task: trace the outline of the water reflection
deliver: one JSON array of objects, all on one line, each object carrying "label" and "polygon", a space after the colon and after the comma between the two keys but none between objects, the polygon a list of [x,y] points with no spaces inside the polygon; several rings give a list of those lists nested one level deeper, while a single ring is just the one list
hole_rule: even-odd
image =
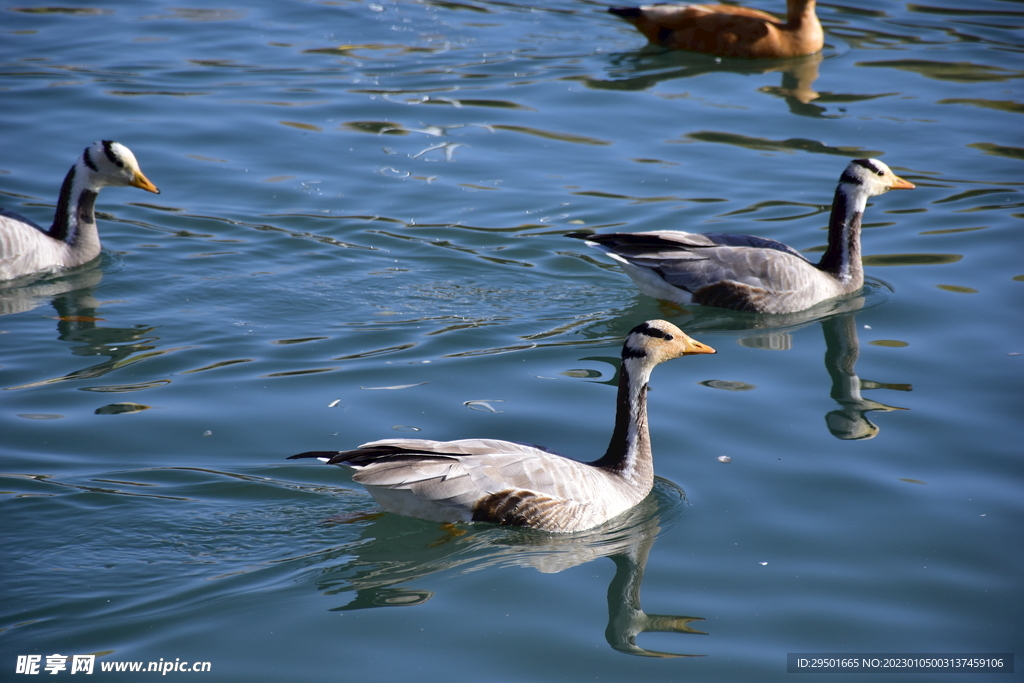
[{"label": "water reflection", "polygon": [[680,615],[647,614],[641,606],[640,591],[649,553],[662,527],[680,517],[686,502],[683,490],[659,477],[651,494],[633,509],[595,530],[570,534],[551,534],[527,529],[482,525],[456,526],[435,524],[388,514],[366,516],[338,521],[365,524],[358,541],[331,552],[345,561],[324,570],[316,585],[327,596],[355,592],[353,599],[331,611],[421,605],[432,597],[433,591],[401,585],[437,572],[459,568],[463,572],[484,570],[489,567],[531,567],[545,573],[556,573],[606,556],[615,563],[615,574],[610,583],[607,595],[609,617],[605,635],[608,644],[617,651],[638,656],[657,657],[703,656],[647,650],[636,643],[637,636],[648,631],[707,635],[690,624],[704,618]]},{"label": "water reflection", "polygon": [[904,384],[886,384],[861,380],[855,372],[855,365],[859,355],[859,341],[856,328],[856,313],[852,312],[820,321],[826,344],[825,365],[832,381],[830,395],[839,405],[839,409],[827,413],[825,418],[829,431],[839,439],[848,440],[871,439],[879,434],[879,428],[864,415],[871,411],[890,411],[907,409],[887,405],[862,397],[861,393],[863,389],[885,388],[910,392],[912,386]]},{"label": "water reflection", "polygon": [[[860,347],[856,321],[857,314],[864,309],[882,303],[888,290],[869,281],[864,295],[846,299],[834,299],[794,314],[772,315],[741,314],[695,307],[692,321],[681,324],[690,332],[697,333],[711,329],[734,329],[751,331],[737,340],[744,347],[776,351],[787,351],[793,348],[792,332],[816,322],[821,325],[826,346],[824,364],[831,380],[829,395],[840,407],[826,414],[825,420],[829,430],[835,437],[844,440],[871,439],[878,435],[880,429],[866,417],[866,413],[874,411],[883,412],[908,409],[888,405],[863,397],[861,392],[868,389],[913,390],[909,384],[876,382],[861,379],[856,373],[855,366],[860,354]],[[707,386],[735,391],[754,388],[745,383],[712,380],[701,383]]]},{"label": "water reflection", "polygon": [[95,378],[121,367],[168,351],[153,351],[156,337],[148,336],[154,328],[145,326],[129,328],[101,327],[103,320],[97,313],[101,303],[93,295],[102,278],[102,271],[96,267],[87,271],[53,280],[46,280],[12,288],[0,289],[0,315],[25,312],[43,304],[48,299],[56,313],[57,340],[76,344],[70,348],[72,355],[86,357],[107,357],[102,362],[59,376],[10,387],[4,389],[21,389],[70,380]]},{"label": "water reflection", "polygon": [[755,151],[784,152],[800,151],[816,154],[823,154],[846,157],[871,157],[882,156],[882,152],[855,146],[841,146],[829,145],[820,141],[800,137],[781,139],[775,139],[745,135],[727,131],[702,130],[685,134],[686,139],[710,143],[731,145]]},{"label": "water reflection", "polygon": [[773,62],[773,66],[765,69],[765,73],[776,72],[781,72],[782,79],[780,88],[762,87],[759,91],[783,97],[794,113],[812,116],[822,115],[824,108],[813,106],[807,107],[812,101],[818,99],[821,95],[812,88],[819,75],[819,66],[823,58],[823,53],[819,52],[814,54],[802,57],[780,60]]},{"label": "water reflection", "polygon": [[[819,67],[824,56],[821,52],[801,57],[772,60],[755,60],[720,58],[707,55],[667,51],[649,46],[636,53],[625,54],[612,61],[611,78],[603,79],[588,76],[575,78],[591,88],[611,90],[646,90],[665,81],[724,72],[745,75],[758,75],[772,73],[782,73],[780,87],[761,87],[760,92],[783,98],[794,114],[816,117],[824,116],[825,108],[809,104],[822,96],[812,87],[819,76]],[[655,73],[651,70],[660,67]]]},{"label": "water reflection", "polygon": [[57,277],[35,277],[27,283],[24,278],[0,284],[0,316],[26,312],[64,295],[79,302],[69,307],[74,308],[90,306],[94,309],[98,302],[92,297],[92,292],[102,279],[103,273],[99,268],[91,267],[89,269]]}]

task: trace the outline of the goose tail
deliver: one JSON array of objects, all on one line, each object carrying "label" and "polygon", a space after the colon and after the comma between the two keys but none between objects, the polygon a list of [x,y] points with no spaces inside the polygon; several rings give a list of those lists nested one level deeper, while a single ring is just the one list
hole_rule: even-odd
[{"label": "goose tail", "polygon": [[296,459],[315,458],[324,462],[328,462],[335,456],[339,454],[339,451],[309,451],[290,456],[286,459]]}]

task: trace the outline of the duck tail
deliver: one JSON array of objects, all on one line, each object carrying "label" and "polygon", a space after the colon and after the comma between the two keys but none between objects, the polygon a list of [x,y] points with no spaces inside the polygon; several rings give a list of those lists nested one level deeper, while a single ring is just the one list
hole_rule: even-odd
[{"label": "duck tail", "polygon": [[637,7],[608,7],[607,12],[625,19],[634,19],[640,16],[642,12],[641,8]]}]

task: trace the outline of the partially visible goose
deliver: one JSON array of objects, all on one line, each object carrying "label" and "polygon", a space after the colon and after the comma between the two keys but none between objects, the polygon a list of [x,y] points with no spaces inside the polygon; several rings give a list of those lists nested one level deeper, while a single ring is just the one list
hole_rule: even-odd
[{"label": "partially visible goose", "polygon": [[862,219],[869,197],[882,194],[891,189],[914,189],[913,184],[897,176],[883,163],[875,159],[856,159],[845,168],[836,190],[829,222],[828,246],[820,261],[815,265],[794,249],[774,240],[754,236],[711,233],[703,234],[674,231],[599,234],[575,232],[566,235],[585,240],[587,244],[609,254],[644,293],[659,299],[682,304],[699,304],[760,313],[791,313],[805,309],[828,299],[857,292],[863,285],[860,238]]},{"label": "partially visible goose", "polygon": [[97,194],[104,186],[131,186],[159,194],[157,187],[145,177],[131,151],[122,144],[111,141],[100,141],[87,148],[66,176],[61,189],[53,224],[48,230],[16,213],[0,208],[0,280],[8,280],[41,271],[49,271],[81,265],[97,257],[101,248],[94,212],[94,206]]},{"label": "partially visible goose", "polygon": [[415,439],[393,439],[370,442],[348,451],[306,452],[289,458],[317,458],[324,462],[354,469],[353,480],[363,484],[384,509],[403,515],[443,522],[488,522],[560,532],[575,532],[595,527],[640,503],[653,488],[654,470],[647,420],[646,398],[650,373],[656,364],[685,355],[717,353],[710,347],[695,341],[669,322],[654,319],[632,329],[623,345],[614,432],[605,455],[587,464],[533,446],[500,440],[468,439],[445,442]]},{"label": "partially visible goose", "polygon": [[695,51],[730,57],[757,58],[781,58],[805,55],[820,51],[823,46],[823,30],[815,12],[815,0],[787,0],[787,19],[785,24],[772,15],[757,10],[727,5],[700,5],[656,4],[637,7],[611,7],[607,11],[630,22],[654,44],[669,48]]}]

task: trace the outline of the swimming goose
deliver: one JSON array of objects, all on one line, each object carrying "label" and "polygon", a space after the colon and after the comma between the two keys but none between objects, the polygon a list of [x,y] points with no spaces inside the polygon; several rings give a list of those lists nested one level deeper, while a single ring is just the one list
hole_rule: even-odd
[{"label": "swimming goose", "polygon": [[355,469],[353,480],[364,485],[383,508],[399,514],[442,522],[488,522],[560,532],[575,532],[595,527],[640,503],[652,489],[654,476],[646,403],[649,375],[656,364],[685,355],[716,353],[714,349],[692,339],[666,320],[650,320],[632,329],[623,345],[614,432],[605,455],[590,463],[575,461],[531,445],[492,439],[467,439],[445,442],[415,439],[391,439],[366,443],[351,451],[303,452],[288,459],[316,458],[326,463]]},{"label": "swimming goose", "polygon": [[637,7],[611,7],[607,11],[631,23],[654,44],[669,48],[695,51],[730,57],[759,58],[781,58],[805,55],[820,51],[823,46],[823,30],[815,12],[815,0],[787,0],[787,19],[784,24],[774,16],[758,10],[726,5],[700,5],[656,4]]},{"label": "swimming goose", "polygon": [[104,186],[131,186],[159,194],[157,187],[145,177],[131,151],[122,144],[111,141],[100,141],[87,148],[66,176],[61,189],[53,224],[48,230],[14,212],[0,209],[0,282],[40,271],[49,271],[81,265],[97,257],[100,252],[100,242],[94,215],[94,204],[98,193]]},{"label": "swimming goose", "polygon": [[673,231],[598,234],[577,232],[567,234],[609,254],[644,293],[659,299],[682,304],[699,304],[760,313],[790,313],[802,310],[831,298],[856,292],[863,286],[860,239],[861,224],[868,198],[895,189],[914,189],[913,184],[897,176],[883,163],[875,159],[859,159],[851,162],[843,172],[836,190],[829,222],[828,246],[820,261],[814,265],[793,248],[774,240],[753,236],[712,233],[702,234]]}]

